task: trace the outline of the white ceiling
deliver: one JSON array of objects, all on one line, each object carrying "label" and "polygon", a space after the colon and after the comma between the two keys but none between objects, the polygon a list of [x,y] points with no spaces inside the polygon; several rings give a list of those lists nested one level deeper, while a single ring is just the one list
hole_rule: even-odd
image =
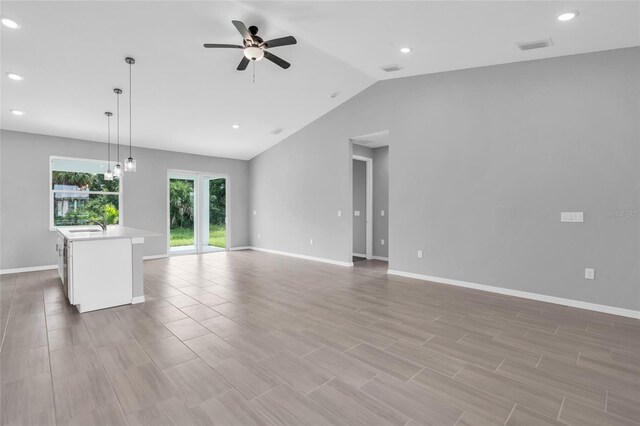
[{"label": "white ceiling", "polygon": [[[267,149],[379,80],[640,45],[640,1],[596,1],[574,2],[553,1],[439,2],[417,1],[228,2],[152,1],[131,2],[3,1],[1,14],[22,24],[18,31],[2,27],[1,84],[1,128],[106,142],[106,119],[103,112],[115,110],[114,86],[125,90],[121,99],[121,141],[128,144],[128,114],[127,103],[128,69],[123,57],[132,56],[138,61],[133,67],[133,145],[223,157],[248,159]],[[259,27],[264,39],[295,35],[299,45],[277,48],[271,51],[293,64],[286,71],[265,60],[256,63],[256,83],[252,83],[251,65],[244,73],[235,70],[242,52],[232,49],[203,49],[203,42],[237,44],[242,40],[230,21],[234,18]],[[514,43],[543,39],[551,36],[554,44],[551,48],[521,52]],[[579,18],[561,23],[555,17],[567,10],[580,10]],[[387,74],[378,67],[396,63],[405,69]],[[7,71],[26,77],[18,83],[5,77]],[[27,112],[20,118],[9,113],[10,108]],[[398,51],[405,45],[414,50],[406,56]],[[285,131],[275,136],[269,132],[280,127]],[[334,100],[328,96],[336,91],[340,93]]]}]

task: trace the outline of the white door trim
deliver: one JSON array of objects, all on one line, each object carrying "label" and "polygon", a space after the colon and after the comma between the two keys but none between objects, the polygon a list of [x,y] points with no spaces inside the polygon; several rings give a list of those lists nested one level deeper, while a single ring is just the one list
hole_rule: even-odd
[{"label": "white door trim", "polygon": [[[353,160],[364,161],[366,166],[366,218],[365,216],[366,224],[366,259],[372,259],[373,253],[373,219],[372,221],[373,213],[373,183],[372,158],[355,155],[352,155]],[[352,171],[352,183],[353,181],[353,169]],[[353,218],[353,211],[351,212],[352,217]],[[350,251],[354,251],[352,247]],[[354,220],[352,219],[352,225]]]}]

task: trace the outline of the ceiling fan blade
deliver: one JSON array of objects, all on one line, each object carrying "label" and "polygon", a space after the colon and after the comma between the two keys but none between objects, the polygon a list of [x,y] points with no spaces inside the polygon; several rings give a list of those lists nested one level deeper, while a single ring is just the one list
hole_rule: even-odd
[{"label": "ceiling fan blade", "polygon": [[232,22],[233,24],[245,40],[253,40],[252,36],[243,22],[233,20]]},{"label": "ceiling fan blade", "polygon": [[274,63],[285,69],[289,68],[291,64],[277,56],[267,51],[264,51],[264,57]]},{"label": "ceiling fan blade", "polygon": [[251,61],[247,58],[243,56],[243,57],[237,68],[238,71],[242,71],[245,70],[250,62]]},{"label": "ceiling fan blade", "polygon": [[267,48],[271,48],[283,46],[296,44],[297,40],[292,36],[286,36],[288,37],[284,37],[271,40],[264,42],[265,47]]},{"label": "ceiling fan blade", "polygon": [[209,44],[204,44],[204,47],[207,48],[236,48],[243,49],[244,47],[239,45],[223,44],[211,44],[207,43]]}]

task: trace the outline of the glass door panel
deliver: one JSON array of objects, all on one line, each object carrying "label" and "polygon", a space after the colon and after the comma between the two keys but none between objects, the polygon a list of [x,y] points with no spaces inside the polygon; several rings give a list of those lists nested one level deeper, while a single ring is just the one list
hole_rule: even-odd
[{"label": "glass door panel", "polygon": [[202,241],[204,250],[227,250],[227,225],[226,178],[212,177],[203,177],[203,195],[207,198],[203,204],[206,208],[203,212],[203,224],[206,224]]},{"label": "glass door panel", "polygon": [[197,247],[196,234],[195,232],[197,219],[196,208],[196,180],[192,178],[169,178],[169,220],[170,242],[170,248],[172,252],[189,251],[195,251]]}]

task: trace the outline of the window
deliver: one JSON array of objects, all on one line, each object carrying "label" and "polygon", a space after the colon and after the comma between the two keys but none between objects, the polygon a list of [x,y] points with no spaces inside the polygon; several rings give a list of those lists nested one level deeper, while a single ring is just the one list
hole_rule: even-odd
[{"label": "window", "polygon": [[52,228],[63,226],[80,226],[89,224],[93,221],[106,219],[107,224],[116,224],[120,223],[121,197],[121,184],[120,180],[105,181],[103,175],[107,164],[103,161],[68,158],[51,157],[50,168],[50,224]]}]

